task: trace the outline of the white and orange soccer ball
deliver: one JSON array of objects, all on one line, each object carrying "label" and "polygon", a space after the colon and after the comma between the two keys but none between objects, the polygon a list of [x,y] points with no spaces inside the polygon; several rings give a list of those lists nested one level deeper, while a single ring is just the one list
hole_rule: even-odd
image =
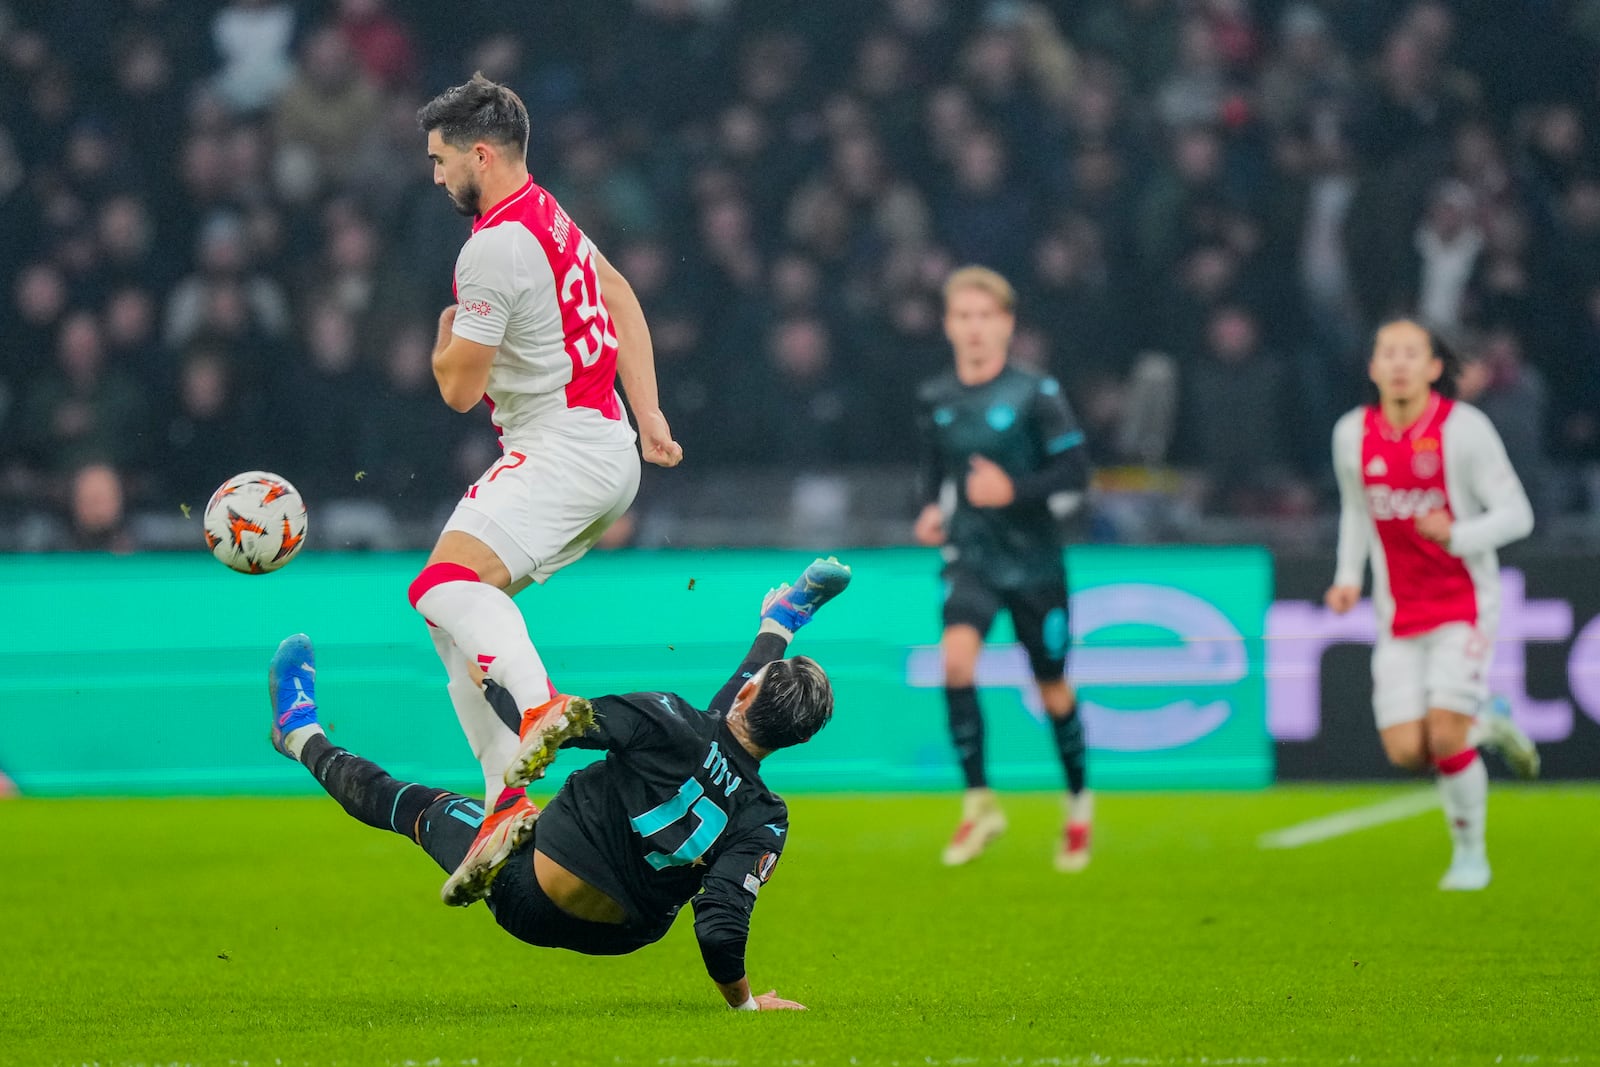
[{"label": "white and orange soccer ball", "polygon": [[285,478],[263,471],[248,471],[228,479],[212,494],[204,512],[204,538],[215,557],[229,568],[242,573],[261,574],[277,570],[292,560],[304,544],[307,532],[307,512],[302,496]]}]

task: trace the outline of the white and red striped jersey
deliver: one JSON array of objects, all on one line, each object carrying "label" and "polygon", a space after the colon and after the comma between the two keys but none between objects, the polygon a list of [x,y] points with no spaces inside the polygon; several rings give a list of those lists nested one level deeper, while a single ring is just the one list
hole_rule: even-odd
[{"label": "white and red striped jersey", "polygon": [[[1448,623],[1466,622],[1492,635],[1497,624],[1499,600],[1497,548],[1528,535],[1534,520],[1526,494],[1489,419],[1476,408],[1433,393],[1421,417],[1409,429],[1395,431],[1376,406],[1358,408],[1341,417],[1333,432],[1333,460],[1342,499],[1335,584],[1360,586],[1369,554],[1373,571],[1373,600],[1381,628],[1394,637],[1412,637]],[[1453,520],[1448,549],[1418,535],[1414,520],[1442,508]]]},{"label": "white and red striped jersey", "polygon": [[615,391],[617,340],[599,283],[594,246],[549,193],[530,179],[518,191],[479,215],[455,265],[454,285],[458,306],[453,328],[455,335],[496,348],[485,396],[505,445],[525,441],[534,430],[549,430],[597,443],[632,442],[634,435]]}]

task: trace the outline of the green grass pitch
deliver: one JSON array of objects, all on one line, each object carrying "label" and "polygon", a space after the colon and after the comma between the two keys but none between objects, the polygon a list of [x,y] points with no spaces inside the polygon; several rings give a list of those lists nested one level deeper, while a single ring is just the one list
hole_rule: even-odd
[{"label": "green grass pitch", "polygon": [[602,960],[525,947],[501,933],[481,906],[458,912],[437,903],[441,872],[404,839],[354,824],[328,799],[24,800],[0,805],[0,1064],[639,1064],[716,1067],[762,1064],[1016,1065],[1593,1063],[1600,1052],[1600,787],[1515,788],[1497,784],[1491,796],[1490,842],[1496,882],[1483,894],[1441,894],[1434,887],[1448,850],[1437,811],[1286,852],[1257,848],[1260,833],[1397,794],[1395,787],[1281,788],[1258,794],[1102,794],[1094,865],[1081,876],[1058,875],[1049,864],[1059,811],[1053,796],[1008,797],[1011,831],[974,866],[950,872],[936,861],[956,808],[955,797],[793,797],[793,841],[758,906],[749,959],[753,982],[810,1005],[807,1014],[729,1013],[704,975],[686,915],[665,942],[630,957]]}]

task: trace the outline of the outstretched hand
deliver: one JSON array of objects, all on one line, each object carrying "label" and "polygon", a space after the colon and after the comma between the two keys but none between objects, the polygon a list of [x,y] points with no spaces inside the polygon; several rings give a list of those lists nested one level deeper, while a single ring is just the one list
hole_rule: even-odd
[{"label": "outstretched hand", "polygon": [[802,1004],[779,997],[774,989],[754,997],[758,1006],[758,1010],[764,1011],[781,1010],[808,1010]]}]

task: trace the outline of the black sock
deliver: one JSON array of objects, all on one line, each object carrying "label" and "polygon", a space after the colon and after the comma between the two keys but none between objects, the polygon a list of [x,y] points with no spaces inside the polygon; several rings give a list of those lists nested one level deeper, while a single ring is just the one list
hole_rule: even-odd
[{"label": "black sock", "polygon": [[759,632],[739,668],[717,693],[709,707],[713,711],[725,712],[731,707],[744,683],[764,666],[785,656],[790,641],[780,635],[768,632]]},{"label": "black sock", "polygon": [[1086,787],[1086,742],[1081,717],[1075,708],[1072,713],[1063,718],[1051,717],[1052,727],[1061,761],[1065,772],[1069,793],[1078,794]]},{"label": "black sock", "polygon": [[984,726],[976,690],[973,686],[946,687],[945,692],[947,703],[949,728],[965,780],[967,788],[983,788],[987,786],[984,755]]},{"label": "black sock", "polygon": [[483,685],[484,694],[489,704],[503,723],[514,733],[520,734],[522,718],[522,711],[508,690],[491,680],[486,678]]},{"label": "black sock", "polygon": [[331,743],[324,735],[309,737],[302,750],[301,761],[329,794],[353,817],[370,826],[395,832],[417,841],[420,816],[431,804],[450,792],[394,779],[378,765]]}]

